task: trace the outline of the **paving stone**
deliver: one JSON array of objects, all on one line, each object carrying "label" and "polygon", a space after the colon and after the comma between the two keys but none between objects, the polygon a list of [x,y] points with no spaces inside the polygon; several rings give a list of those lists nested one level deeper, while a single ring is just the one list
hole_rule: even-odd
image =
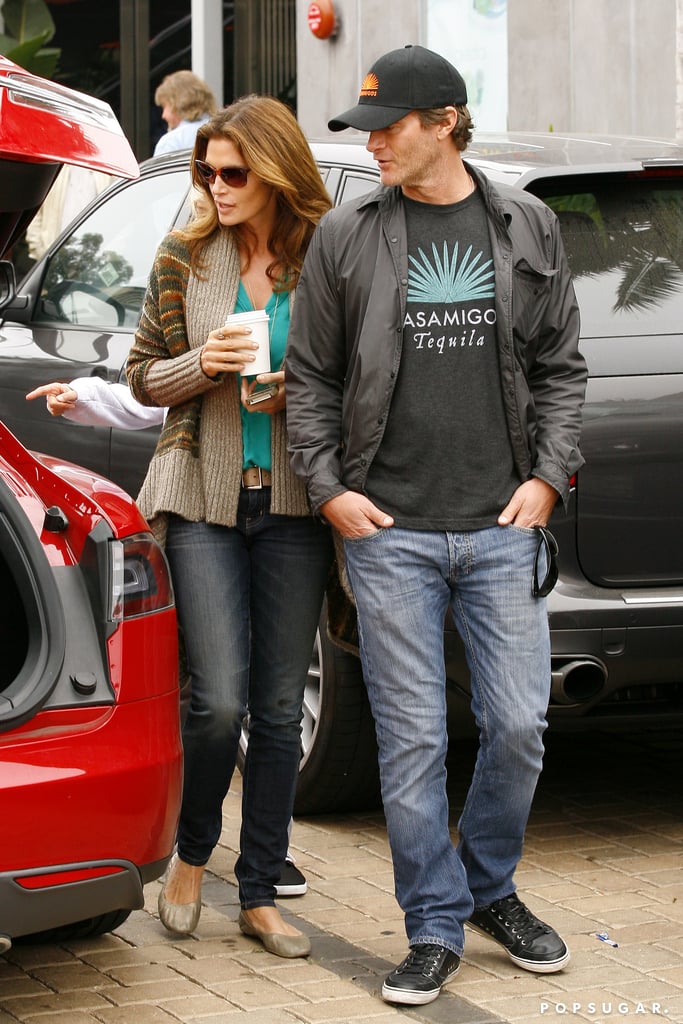
[{"label": "paving stone", "polygon": [[[176,969],[164,964],[152,963],[131,966],[113,967],[107,971],[107,978],[109,982],[114,981],[125,987],[148,983],[164,982],[168,980],[176,980],[179,974],[185,976],[185,971],[180,968]],[[188,963],[187,958],[183,963]]]},{"label": "paving stone", "polygon": [[139,948],[126,944],[114,949],[89,951],[83,954],[81,959],[95,968],[101,970],[105,969],[109,970],[121,967],[145,964],[166,964],[187,959],[186,953],[169,943],[160,943],[156,946],[147,946]]},{"label": "paving stone", "polygon": [[221,984],[229,982],[238,982],[242,979],[249,979],[253,973],[250,969],[240,962],[225,956],[205,958],[186,961],[176,967],[177,975],[204,987],[210,988],[216,984]]},{"label": "paving stone", "polygon": [[269,1008],[264,1010],[260,1009],[253,1011],[246,1012],[242,1010],[227,1010],[223,1013],[207,1015],[193,1018],[183,1016],[173,1019],[181,1021],[185,1024],[301,1024],[300,1018],[295,1016],[287,1010]]},{"label": "paving stone", "polygon": [[284,1007],[301,1001],[301,996],[295,996],[287,989],[265,978],[252,975],[238,980],[218,981],[212,984],[213,990],[226,998],[232,1003],[242,1009],[248,1009],[268,1007]]},{"label": "paving stone", "polygon": [[31,997],[2,998],[1,1009],[14,1016],[15,1020],[26,1021],[48,1013],[61,1013],[67,1015],[66,1024],[68,1023],[68,1015],[78,1011],[106,1007],[111,1004],[100,994],[84,990],[64,992],[44,992]]},{"label": "paving stone", "polygon": [[351,998],[327,1000],[297,1006],[296,1011],[302,1020],[308,1024],[316,1024],[320,1022],[359,1020],[364,1019],[369,1020],[386,1012],[386,1004],[361,993]]},{"label": "paving stone", "polygon": [[[87,1011],[76,1011],[70,1010],[63,1012],[43,1014],[29,1019],[37,1024],[99,1024],[100,1018]],[[0,1024],[4,1024],[5,1020],[4,1015],[0,1014]],[[167,1017],[165,1024],[169,1024]]]},{"label": "paving stone", "polygon": [[173,999],[182,999],[197,994],[198,987],[186,980],[178,977],[162,982],[154,982],[133,985],[129,987],[111,987],[99,991],[114,1005],[127,1006],[131,1004],[167,1003]]},{"label": "paving stone", "polygon": [[185,998],[181,1002],[175,1001],[159,1004],[172,1015],[180,1015],[182,1020],[212,1020],[214,1015],[220,1015],[229,1012],[234,1013],[238,1008],[234,1002],[229,1002],[222,996],[209,991],[200,991],[195,995]]},{"label": "paving stone", "polygon": [[683,925],[678,922],[664,921],[660,918],[653,920],[649,917],[647,920],[631,925],[618,926],[613,929],[612,938],[621,944],[628,945],[632,943],[645,942],[658,945],[663,945],[673,949],[678,949],[683,957]]},{"label": "paving stone", "polygon": [[58,946],[48,945],[43,946],[35,945],[14,945],[0,960],[13,965],[24,971],[29,971],[36,967],[54,964],[71,964],[77,959],[68,950]]},{"label": "paving stone", "polygon": [[[393,898],[393,878],[383,815],[368,813],[297,820],[291,840],[298,864],[310,880],[306,897],[280,902],[286,917],[312,936],[313,956],[294,962],[271,956],[257,943],[241,935],[236,924],[239,902],[233,873],[240,818],[239,777],[225,801],[223,833],[207,869],[201,922],[193,937],[170,936],[157,917],[158,881],[147,886],[144,910],[133,913],[115,934],[56,946],[17,946],[0,958],[0,1024],[328,1024],[541,1024],[548,1020],[607,1022],[622,1019],[683,1022],[683,824],[680,813],[680,745],[678,737],[656,758],[654,743],[641,758],[642,738],[615,740],[615,751],[627,750],[628,758],[619,771],[596,773],[592,756],[574,763],[571,786],[566,783],[568,751],[594,749],[580,735],[557,745],[560,756],[547,755],[516,880],[523,900],[564,935],[572,951],[572,962],[559,975],[539,975],[519,970],[493,942],[468,929],[463,968],[437,1001],[424,1007],[396,1008],[379,998],[383,976],[406,955],[403,917]],[[452,835],[468,775],[458,761],[452,798]],[[603,1018],[585,1008],[591,1002],[612,1001],[613,1013]],[[659,1001],[667,1017],[636,1013],[636,1007]],[[618,947],[599,942],[597,931],[607,931]],[[630,1008],[626,1016],[616,1011],[620,999]],[[559,1015],[554,1007],[580,1005]],[[540,1013],[544,1000],[554,1009]]]},{"label": "paving stone", "polygon": [[3,1000],[25,996],[34,996],[42,994],[49,991],[49,987],[31,976],[20,973],[11,977],[0,977],[0,988]]},{"label": "paving stone", "polygon": [[[99,1011],[96,1020],[102,1024],[178,1024],[178,1021],[185,1021],[184,1017],[168,1012],[161,1006],[138,1004],[132,1012],[130,1007],[112,1007],[104,1011]],[[41,1020],[35,1024],[44,1024]]]}]

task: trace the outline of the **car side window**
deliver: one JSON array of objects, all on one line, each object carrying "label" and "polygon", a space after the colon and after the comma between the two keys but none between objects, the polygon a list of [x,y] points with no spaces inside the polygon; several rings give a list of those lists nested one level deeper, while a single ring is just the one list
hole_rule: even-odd
[{"label": "car side window", "polygon": [[188,170],[184,170],[139,179],[114,192],[104,192],[100,203],[62,242],[58,249],[49,257],[36,314],[37,321],[59,322],[94,328],[133,328],[137,325],[146,288],[148,276],[158,244],[171,227],[188,191],[190,182]]},{"label": "car side window", "polygon": [[337,200],[337,205],[362,197],[375,189],[379,183],[379,179],[376,175],[348,172],[343,175],[340,185]]}]

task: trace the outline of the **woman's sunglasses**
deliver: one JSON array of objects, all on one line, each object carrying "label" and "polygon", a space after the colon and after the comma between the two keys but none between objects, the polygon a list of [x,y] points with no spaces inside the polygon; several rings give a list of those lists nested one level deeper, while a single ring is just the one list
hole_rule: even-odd
[{"label": "woman's sunglasses", "polygon": [[225,167],[217,169],[212,167],[209,163],[201,160],[195,160],[194,167],[201,178],[208,184],[213,184],[218,175],[226,185],[235,188],[241,188],[247,185],[247,177],[250,169],[242,167]]}]

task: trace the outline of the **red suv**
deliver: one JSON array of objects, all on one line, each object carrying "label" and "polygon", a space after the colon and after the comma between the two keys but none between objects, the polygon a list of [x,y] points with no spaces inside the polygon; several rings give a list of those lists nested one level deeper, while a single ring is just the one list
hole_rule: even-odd
[{"label": "red suv", "polygon": [[[132,910],[143,906],[143,884],[162,874],[173,850],[181,793],[182,750],[179,731],[176,621],[172,587],[165,558],[130,496],[110,481],[62,460],[31,454],[0,421],[0,810],[4,836],[0,848],[0,953],[22,936],[52,940],[103,933],[121,924]],[[0,255],[11,247],[41,203],[65,162],[126,177],[138,177],[138,165],[108,105],[39,79],[0,56]],[[0,261],[0,302],[15,294],[13,265]]]}]

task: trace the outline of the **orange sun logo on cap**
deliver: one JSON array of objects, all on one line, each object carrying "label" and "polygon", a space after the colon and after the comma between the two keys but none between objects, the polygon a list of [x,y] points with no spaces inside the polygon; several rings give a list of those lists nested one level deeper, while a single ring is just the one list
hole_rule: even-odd
[{"label": "orange sun logo on cap", "polygon": [[368,73],[366,76],[362,84],[359,96],[377,96],[379,85],[379,81],[375,73]]}]

